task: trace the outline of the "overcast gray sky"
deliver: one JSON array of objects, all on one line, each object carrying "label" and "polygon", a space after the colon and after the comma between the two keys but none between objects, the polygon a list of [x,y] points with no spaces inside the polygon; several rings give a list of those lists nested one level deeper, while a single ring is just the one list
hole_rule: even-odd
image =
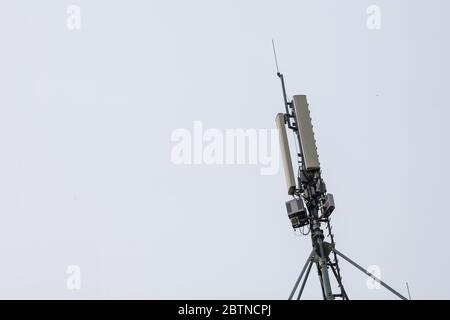
[{"label": "overcast gray sky", "polygon": [[[283,171],[273,175],[260,175],[260,165],[175,165],[171,160],[173,131],[182,128],[193,131],[194,121],[201,121],[205,129],[275,129],[275,114],[283,111],[281,92],[276,75],[270,39],[276,39],[280,66],[286,77],[288,93],[308,95],[324,179],[337,204],[332,218],[338,248],[364,266],[378,265],[382,279],[406,295],[406,280],[410,284],[412,299],[450,298],[450,272],[450,262],[447,233],[450,222],[447,181],[449,177],[450,30],[449,1],[180,1],[69,1],[2,1],[0,16],[0,298],[84,298],[195,299],[199,298],[286,299],[310,250],[310,238],[295,236],[285,212],[286,194]],[[368,289],[366,276],[341,260],[342,278],[348,294],[353,299],[395,299],[387,290]],[[81,289],[72,291],[67,286],[67,266],[78,266],[81,271]],[[305,290],[306,299],[322,298],[317,276],[313,271]],[[368,6],[378,5],[381,30],[368,28]],[[70,4],[80,9],[79,21],[69,9]]]}]

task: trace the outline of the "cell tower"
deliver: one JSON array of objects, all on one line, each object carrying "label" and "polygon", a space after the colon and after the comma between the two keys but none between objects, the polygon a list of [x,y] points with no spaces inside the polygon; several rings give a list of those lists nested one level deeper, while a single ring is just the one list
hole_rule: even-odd
[{"label": "cell tower", "polygon": [[[330,218],[335,208],[333,195],[327,192],[325,183],[321,176],[320,164],[306,95],[295,95],[288,101],[286,91],[284,77],[279,71],[274,43],[272,41],[277,71],[277,75],[281,82],[285,112],[277,114],[276,121],[279,134],[280,146],[287,187],[287,193],[294,198],[286,203],[287,213],[293,228],[300,231],[304,236],[310,234],[312,245],[312,250],[305,263],[288,299],[292,300],[298,290],[297,301],[301,298],[302,294],[313,264],[316,265],[320,284],[324,300],[332,300],[337,299],[348,300],[349,298],[344,288],[338,258],[342,258],[376,281],[403,300],[407,300],[405,297],[336,249]],[[287,134],[287,129],[291,130],[294,134],[296,142],[298,173],[295,179]],[[338,285],[338,289],[333,289],[330,280],[330,274],[335,278]],[[310,229],[305,233],[305,228]]]}]

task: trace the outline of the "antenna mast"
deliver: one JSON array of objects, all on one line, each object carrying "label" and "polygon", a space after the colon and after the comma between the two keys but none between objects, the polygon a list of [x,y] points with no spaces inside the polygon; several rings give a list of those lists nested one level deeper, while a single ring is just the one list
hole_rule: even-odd
[{"label": "antenna mast", "polygon": [[[285,112],[277,115],[276,121],[279,132],[279,136],[288,192],[294,199],[286,202],[288,216],[294,229],[300,229],[309,228],[310,235],[312,244],[312,250],[293,288],[288,300],[292,300],[298,289],[297,301],[300,299],[313,264],[316,266],[324,300],[333,300],[337,298],[345,300],[349,299],[343,285],[341,273],[339,266],[338,256],[342,258],[376,281],[403,300],[407,300],[405,297],[336,249],[332,230],[330,217],[335,208],[333,195],[327,192],[325,183],[321,176],[321,170],[306,95],[294,95],[291,101],[288,101],[286,91],[284,76],[279,70],[274,41],[272,39],[272,44],[276,67],[278,76],[281,82]],[[286,127],[294,132],[299,148],[297,153],[298,175],[294,177],[286,130]],[[330,279],[331,273],[338,284],[338,293],[334,293]],[[301,288],[298,290],[301,281]]]}]

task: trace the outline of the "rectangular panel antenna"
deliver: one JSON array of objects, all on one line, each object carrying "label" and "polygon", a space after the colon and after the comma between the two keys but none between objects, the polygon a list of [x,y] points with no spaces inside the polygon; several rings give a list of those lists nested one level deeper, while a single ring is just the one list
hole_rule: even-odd
[{"label": "rectangular panel antenna", "polygon": [[293,195],[295,191],[296,187],[290,152],[286,130],[284,118],[284,114],[280,113],[276,115],[276,122],[279,134],[280,149],[282,157],[283,165],[285,174],[285,178],[289,195]]},{"label": "rectangular panel antenna", "polygon": [[308,105],[307,100],[305,95],[294,95],[293,98],[293,103],[296,119],[301,149],[303,156],[304,164],[306,171],[311,171],[320,169],[320,165],[317,151],[316,142],[314,136],[313,128]]}]

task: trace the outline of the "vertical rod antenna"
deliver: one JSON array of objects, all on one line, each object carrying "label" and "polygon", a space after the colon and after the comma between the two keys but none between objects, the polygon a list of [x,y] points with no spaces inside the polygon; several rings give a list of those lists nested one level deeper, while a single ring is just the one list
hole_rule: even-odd
[{"label": "vertical rod antenna", "polygon": [[285,86],[284,78],[282,73],[280,73],[278,63],[275,46],[274,40],[272,38],[272,44],[275,61],[277,71],[277,75],[280,79],[282,87],[284,103],[286,112],[286,117],[290,116],[289,115],[289,104],[287,100],[287,96]]},{"label": "vertical rod antenna", "polygon": [[277,58],[275,46],[274,40],[272,38],[272,44],[273,50],[275,61],[277,73],[277,75],[280,74],[279,69]]}]

